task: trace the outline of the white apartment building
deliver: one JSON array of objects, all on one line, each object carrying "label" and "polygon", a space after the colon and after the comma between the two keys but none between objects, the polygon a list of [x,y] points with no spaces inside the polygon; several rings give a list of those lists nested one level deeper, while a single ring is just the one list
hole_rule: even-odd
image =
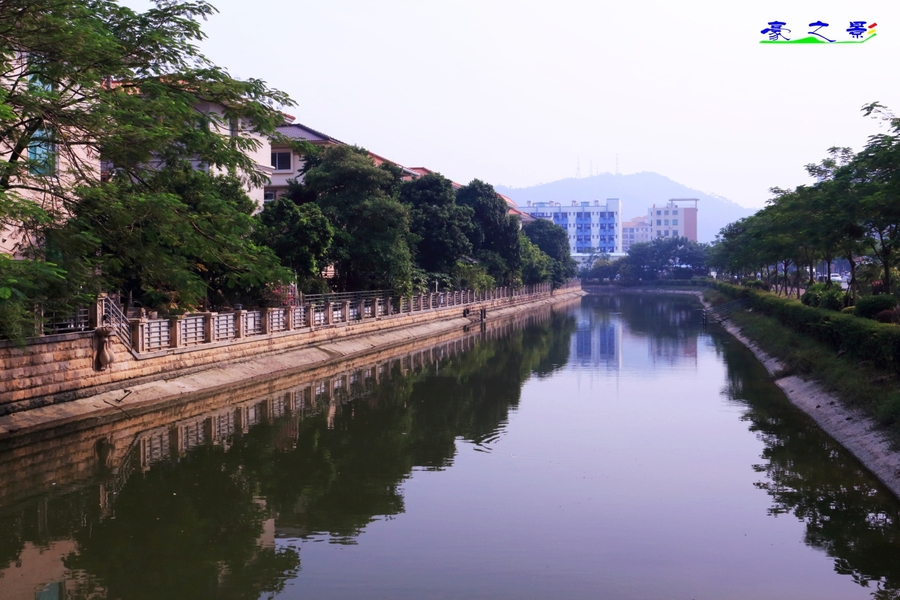
[{"label": "white apartment building", "polygon": [[531,203],[519,210],[533,217],[549,220],[567,231],[571,254],[578,262],[583,262],[593,254],[602,253],[614,255],[622,253],[622,225],[621,221],[622,203],[618,198],[612,198],[602,202],[596,199],[592,202],[582,201],[573,201],[568,206],[554,201]]},{"label": "white apartment building", "polygon": [[685,237],[693,241],[697,242],[698,199],[671,199],[665,204],[660,206],[654,205],[649,209],[648,220],[650,224],[650,238]]}]

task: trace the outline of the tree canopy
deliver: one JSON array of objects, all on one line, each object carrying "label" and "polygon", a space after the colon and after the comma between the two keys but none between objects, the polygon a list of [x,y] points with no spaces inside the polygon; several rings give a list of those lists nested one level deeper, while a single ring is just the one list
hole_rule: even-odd
[{"label": "tree canopy", "polygon": [[[900,240],[900,120],[877,102],[863,107],[864,114],[882,120],[887,131],[871,136],[862,150],[855,154],[850,148],[832,147],[821,162],[805,165],[809,174],[817,179],[816,183],[787,190],[772,187],[773,196],[764,209],[722,229],[711,251],[711,263],[721,271],[736,275],[760,272],[780,291],[791,290],[799,295],[801,288],[814,282],[815,264],[823,261],[829,277],[834,259],[842,258],[848,261],[851,276],[850,291],[858,294],[863,283],[876,283],[875,290],[890,292],[896,287],[897,245]],[[869,261],[878,267],[870,281],[860,281],[857,268],[860,261]],[[826,287],[831,285],[830,277],[826,278]]]},{"label": "tree canopy", "polygon": [[451,274],[460,258],[471,255],[473,247],[468,237],[474,233],[475,227],[473,220],[474,212],[470,207],[456,205],[456,194],[450,181],[437,173],[404,182],[401,186],[399,200],[410,207],[411,231],[415,237],[415,257],[417,265],[426,272]]},{"label": "tree canopy", "polygon": [[[248,239],[252,224],[245,195],[246,187],[263,185],[266,176],[251,156],[265,137],[276,137],[281,107],[293,104],[288,96],[255,79],[239,81],[205,58],[195,46],[204,37],[197,22],[216,11],[208,2],[159,2],[141,14],[109,0],[8,0],[0,5],[0,222],[18,237],[20,260],[15,269],[31,272],[28,286],[5,272],[0,311],[15,318],[18,309],[49,298],[78,300],[81,294],[122,286],[148,305],[195,306],[240,297],[266,279],[273,283],[288,277],[268,248],[257,246]],[[64,272],[68,290],[50,289]]]},{"label": "tree canopy", "polygon": [[524,226],[523,230],[528,239],[532,242],[551,259],[551,276],[554,287],[559,287],[577,274],[577,264],[571,256],[567,233],[565,229],[547,220],[539,219]]},{"label": "tree canopy", "polygon": [[394,169],[378,167],[364,149],[344,145],[326,148],[305,171],[303,181],[294,185],[289,193],[290,197],[300,202],[315,202],[334,230],[334,237],[326,257],[335,268],[335,283],[339,291],[352,291],[372,289],[391,289],[403,292],[411,289],[412,261],[409,207],[398,200],[395,195],[399,187],[399,175]]},{"label": "tree canopy", "polygon": [[[377,288],[410,291],[414,273],[424,273],[427,279],[517,285],[522,283],[523,253],[518,224],[491,186],[477,180],[455,192],[449,181],[437,174],[406,182],[401,168],[389,162],[377,165],[363,149],[339,145],[318,152],[278,135],[284,108],[295,104],[288,96],[257,79],[238,80],[202,55],[197,46],[204,36],[199,24],[216,10],[205,0],[158,0],[142,13],[108,0],[3,0],[0,4],[0,226],[15,245],[15,258],[0,256],[0,337],[22,337],[34,330],[34,306],[67,310],[104,291],[123,292],[129,302],[176,312],[259,301],[269,287],[297,280],[304,289],[360,290]],[[260,213],[249,195],[269,181],[259,153],[268,141],[283,143],[304,154],[303,180]],[[333,265],[336,277],[326,284],[321,271]]]},{"label": "tree canopy", "polygon": [[489,184],[476,179],[457,191],[457,204],[471,208],[474,214],[473,221],[475,225],[469,237],[477,259],[482,262],[490,275],[501,285],[517,285],[521,280],[521,255],[518,219],[509,215],[506,203]]}]

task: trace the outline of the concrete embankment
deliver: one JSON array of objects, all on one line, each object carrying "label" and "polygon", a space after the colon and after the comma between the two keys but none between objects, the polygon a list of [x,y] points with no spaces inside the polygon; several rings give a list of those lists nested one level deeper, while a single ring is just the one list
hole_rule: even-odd
[{"label": "concrete embankment", "polygon": [[[900,499],[900,452],[894,450],[891,439],[877,423],[861,411],[846,407],[838,397],[828,392],[816,381],[804,379],[795,375],[777,378],[777,374],[784,369],[779,360],[769,355],[743,334],[737,326],[727,320],[721,324],[727,331],[747,347],[767,369],[777,386],[781,388],[791,403],[806,413],[827,433],[849,451],[896,496]],[[706,307],[711,307],[703,299],[701,291],[660,288],[614,288],[607,286],[594,289],[585,287],[589,293],[667,293],[690,294],[697,296]]]},{"label": "concrete embankment", "polygon": [[738,327],[728,320],[721,324],[726,330],[753,352],[772,376],[776,385],[783,390],[790,402],[810,416],[820,427],[849,451],[896,496],[900,499],[900,453],[893,449],[893,445],[888,435],[876,422],[861,411],[846,407],[838,397],[825,390],[819,383],[796,376],[776,378],[783,367],[779,360],[769,355],[744,335]]},{"label": "concrete embankment", "polygon": [[[182,372],[176,371],[147,380],[139,381],[74,400],[41,406],[0,417],[0,439],[21,435],[91,417],[98,418],[117,413],[129,415],[178,399],[199,394],[236,389],[252,385],[259,385],[275,378],[280,378],[417,342],[423,342],[436,337],[480,325],[468,318],[446,313],[429,321],[351,336],[323,340],[303,347],[265,353]],[[496,308],[487,312],[488,321],[500,320],[539,308],[576,300],[585,293],[579,290],[569,290],[530,301]]]}]

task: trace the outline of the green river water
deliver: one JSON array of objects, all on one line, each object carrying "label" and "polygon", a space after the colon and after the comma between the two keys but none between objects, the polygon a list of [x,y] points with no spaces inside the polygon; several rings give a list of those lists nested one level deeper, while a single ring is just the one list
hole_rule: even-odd
[{"label": "green river water", "polygon": [[700,306],[691,295],[597,295],[459,335],[315,377],[269,382],[266,392],[186,403],[112,421],[79,424],[0,446],[0,596],[3,600],[264,598],[707,599],[805,599],[900,598],[900,531],[897,500],[851,456],[788,402],[753,356],[726,332],[702,324]]}]

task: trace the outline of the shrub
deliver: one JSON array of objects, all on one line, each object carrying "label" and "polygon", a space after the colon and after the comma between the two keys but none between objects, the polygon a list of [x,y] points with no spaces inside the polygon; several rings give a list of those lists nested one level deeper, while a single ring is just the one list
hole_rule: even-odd
[{"label": "shrub", "polygon": [[816,283],[808,287],[800,299],[804,305],[816,307],[820,305],[822,296],[825,291],[825,284],[821,283]]},{"label": "shrub", "polygon": [[875,316],[875,320],[881,323],[900,323],[900,310],[896,309],[886,310],[880,312]]},{"label": "shrub", "polygon": [[856,307],[854,306],[849,306],[842,308],[840,312],[843,314],[854,315],[856,311]]},{"label": "shrub", "polygon": [[[835,350],[846,349],[850,355],[860,360],[870,360],[880,368],[891,368],[900,374],[900,329],[891,324],[878,323],[873,320],[859,318],[848,313],[840,313],[802,305],[799,301],[776,297],[771,294],[719,283],[715,285],[716,290],[732,298],[748,297],[754,309],[775,318],[784,325],[799,333],[819,340],[832,346]],[[896,301],[892,299],[889,307],[877,311],[894,309]]]},{"label": "shrub", "polygon": [[818,306],[825,309],[835,311],[841,311],[844,306],[844,302],[845,294],[840,290],[832,288],[821,294]]},{"label": "shrub", "polygon": [[897,300],[891,295],[882,294],[878,295],[864,297],[857,300],[855,316],[872,319],[881,312],[894,309],[897,305]]}]

